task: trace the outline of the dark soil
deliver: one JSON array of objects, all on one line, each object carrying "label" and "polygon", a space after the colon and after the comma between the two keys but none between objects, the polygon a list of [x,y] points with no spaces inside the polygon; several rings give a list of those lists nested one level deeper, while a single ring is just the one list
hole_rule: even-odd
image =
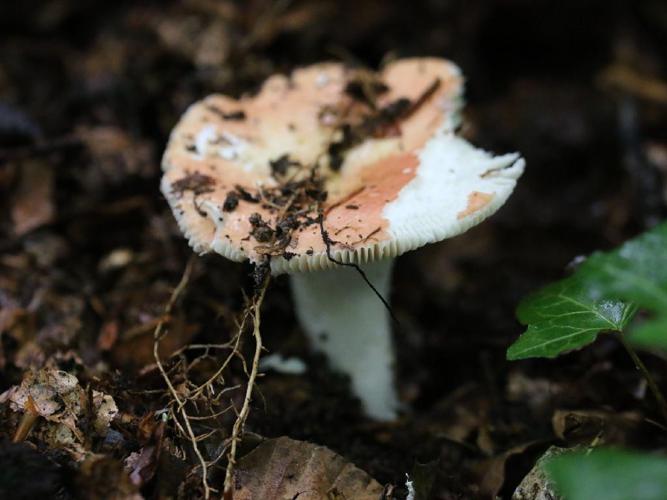
[{"label": "dark soil", "polygon": [[[236,96],[253,91],[271,74],[331,58],[376,68],[386,56],[442,56],[458,62],[467,78],[467,104],[463,134],[477,145],[496,152],[521,151],[529,165],[512,198],[494,218],[461,236],[405,255],[397,261],[391,302],[400,325],[395,332],[398,356],[397,382],[408,411],[397,424],[378,424],[363,417],[346,381],[310,350],[294,316],[286,277],[274,279],[263,304],[263,333],[267,350],[305,359],[309,369],[304,377],[268,373],[260,379],[246,431],[264,437],[286,436],[329,446],[403,497],[406,472],[434,481],[429,496],[438,499],[508,497],[547,446],[586,443],[597,437],[611,444],[653,448],[666,447],[665,434],[650,422],[659,420],[658,410],[629,359],[614,339],[602,339],[590,347],[557,359],[507,363],[504,351],[523,330],[513,316],[517,304],[527,293],[565,274],[575,257],[615,246],[666,216],[667,97],[649,93],[650,82],[667,82],[667,5],[664,1],[430,0],[421,2],[353,1],[130,1],[24,0],[0,5],[0,392],[21,381],[24,372],[50,363],[77,374],[82,385],[113,395],[120,410],[111,438],[86,443],[86,448],[111,460],[83,467],[69,455],[29,436],[27,444],[9,445],[19,421],[7,406],[0,406],[0,459],[18,470],[1,466],[17,497],[98,497],[99,472],[122,475],[121,461],[152,443],[170,442],[184,453],[161,453],[140,492],[147,498],[199,495],[198,477],[185,474],[198,462],[170,424],[147,423],[169,400],[153,364],[153,330],[192,253],[159,191],[160,158],[172,127],[189,104],[215,91]],[[242,290],[252,294],[251,268],[213,256],[198,258],[187,290],[171,316],[163,346],[164,356],[188,344],[228,342],[235,330],[234,320],[244,307]],[[647,353],[642,355],[663,388],[667,389],[666,360]],[[214,371],[218,359],[205,361],[191,376],[202,378]],[[243,382],[241,364],[231,366],[229,383]],[[221,463],[210,483],[221,489],[224,472]],[[184,189],[207,189],[206,179],[196,179]],[[206,448],[213,456],[228,430]],[[230,429],[228,416],[214,423],[220,429]]]}]

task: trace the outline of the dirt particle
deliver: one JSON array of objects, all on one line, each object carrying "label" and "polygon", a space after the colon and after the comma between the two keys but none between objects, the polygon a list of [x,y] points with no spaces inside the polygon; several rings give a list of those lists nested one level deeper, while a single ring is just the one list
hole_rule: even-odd
[{"label": "dirt particle", "polygon": [[272,173],[273,177],[280,177],[285,176],[290,166],[301,166],[301,163],[298,161],[290,159],[289,154],[284,154],[278,158],[274,160],[270,160],[269,163]]},{"label": "dirt particle", "polygon": [[185,192],[189,191],[193,192],[195,196],[207,193],[214,191],[216,182],[214,178],[199,172],[195,172],[193,173],[189,173],[184,177],[172,183],[172,192],[180,196]]},{"label": "dirt particle", "polygon": [[206,107],[209,111],[215,114],[224,120],[235,121],[242,121],[246,119],[246,115],[243,110],[239,110],[228,112],[226,112],[215,106],[210,105]]},{"label": "dirt particle", "polygon": [[240,185],[236,185],[235,188],[236,192],[241,200],[246,202],[253,203],[259,203],[260,197],[252,194]]},{"label": "dirt particle", "polygon": [[254,213],[249,217],[249,221],[253,228],[251,231],[251,235],[255,238],[255,240],[261,243],[265,243],[270,241],[274,235],[274,230],[264,221],[259,213]]},{"label": "dirt particle", "polygon": [[235,210],[239,202],[239,198],[238,193],[234,191],[230,191],[227,195],[223,204],[223,212],[230,212]]}]

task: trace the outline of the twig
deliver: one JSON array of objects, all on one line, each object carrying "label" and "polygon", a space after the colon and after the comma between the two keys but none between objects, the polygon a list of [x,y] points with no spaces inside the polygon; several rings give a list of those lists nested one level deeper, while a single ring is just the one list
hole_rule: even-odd
[{"label": "twig", "polygon": [[624,334],[621,332],[617,332],[617,337],[633,361],[637,369],[641,372],[647,383],[649,388],[657,403],[664,421],[667,423],[667,401],[658,386],[653,377],[643,362],[639,357],[634,349],[627,341]]},{"label": "twig", "polygon": [[[179,410],[193,448],[202,468],[202,484],[204,491],[204,499],[209,500],[211,488],[208,484],[207,471],[207,464],[197,444],[197,438],[193,430],[187,413],[185,407],[185,401],[180,398],[164,368],[159,355],[159,344],[163,331],[165,321],[161,320],[156,326],[154,333],[153,355],[157,366],[172,396],[179,406]],[[174,290],[164,310],[163,318],[169,317],[174,306],[179,297],[188,285],[196,257],[193,255],[189,260],[180,281]],[[177,425],[182,432],[183,430],[178,421],[174,419]]]},{"label": "twig", "polygon": [[398,319],[395,315],[389,303],[376,288],[369,279],[364,271],[358,264],[351,262],[344,262],[337,259],[332,255],[331,248],[332,241],[327,231],[324,227],[324,216],[320,209],[320,212],[317,222],[318,222],[322,239],[325,245],[326,253],[328,260],[340,266],[350,267],[356,270],[364,281],[367,284],[382,303],[392,319],[400,327],[400,323]]},{"label": "twig", "polygon": [[250,408],[250,403],[252,399],[253,388],[258,374],[259,360],[262,350],[262,341],[260,328],[261,320],[260,310],[267,289],[270,281],[270,275],[265,278],[261,287],[257,292],[252,305],[253,335],[255,339],[255,350],[251,369],[248,380],[243,404],[235,422],[232,431],[231,440],[225,477],[223,498],[226,500],[232,500],[233,480],[233,476],[236,459],[237,444],[240,439]]},{"label": "twig", "polygon": [[238,348],[240,343],[241,333],[243,331],[245,324],[245,316],[239,327],[239,333],[237,333],[234,343],[231,355],[227,357],[218,369],[207,381],[202,384],[194,391],[193,396],[199,395],[205,388],[217,380],[222,374],[228,365],[232,358],[234,353],[238,352]]}]

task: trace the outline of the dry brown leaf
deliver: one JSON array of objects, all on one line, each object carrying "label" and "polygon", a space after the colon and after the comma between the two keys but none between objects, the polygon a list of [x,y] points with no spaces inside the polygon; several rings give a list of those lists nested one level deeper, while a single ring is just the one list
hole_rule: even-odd
[{"label": "dry brown leaf", "polygon": [[536,443],[528,442],[514,447],[498,455],[482,461],[473,468],[479,472],[481,480],[479,488],[484,498],[496,498],[505,483],[506,475],[506,467],[507,461],[513,457],[524,453],[528,449]]},{"label": "dry brown leaf", "polygon": [[76,377],[64,371],[48,367],[40,370],[26,372],[20,385],[12,387],[0,395],[0,403],[8,403],[12,411],[43,417],[47,421],[39,424],[35,432],[41,438],[52,446],[65,448],[72,453],[76,460],[84,459],[85,453],[82,445],[86,440],[85,434],[78,426],[79,420],[85,413],[85,409],[89,407],[94,410],[93,423],[95,432],[101,436],[105,435],[113,419],[118,413],[118,409],[112,397],[101,392],[92,391],[92,400],[89,405],[87,394]]},{"label": "dry brown leaf", "polygon": [[155,418],[155,413],[149,412],[143,416],[139,422],[137,430],[137,437],[140,443],[145,444],[139,451],[131,453],[125,460],[125,468],[129,474],[133,484],[140,486],[151,480],[154,476],[157,470],[162,452],[165,424],[163,420]]},{"label": "dry brown leaf", "polygon": [[156,447],[151,445],[151,446],[142,447],[140,451],[131,453],[125,460],[125,469],[129,474],[132,484],[139,486],[143,485],[146,481],[151,479],[154,473],[156,458]]},{"label": "dry brown leaf", "polygon": [[[73,391],[80,390],[76,377],[65,372],[48,368],[37,372],[28,372],[19,386],[14,386],[0,396],[0,402],[8,401],[13,411],[24,411],[29,403],[31,408],[44,418],[52,417],[63,407],[63,403],[69,402],[73,405],[78,405],[78,393],[73,399],[71,395]],[[75,412],[78,408],[72,408]]]},{"label": "dry brown leaf", "polygon": [[290,500],[294,498],[301,500],[328,500],[332,498],[340,498],[360,500],[377,500],[383,494],[383,487],[366,473],[326,447],[282,437],[265,441],[239,461],[235,474],[234,500],[256,500],[261,499]]},{"label": "dry brown leaf", "polygon": [[28,340],[21,346],[19,348],[14,356],[13,364],[18,368],[26,370],[35,370],[44,365],[46,357],[43,349],[39,344],[39,343],[33,340]]},{"label": "dry brown leaf", "polygon": [[39,160],[33,160],[22,163],[20,171],[20,182],[13,199],[11,212],[15,235],[23,235],[40,226],[49,222],[54,218],[55,210],[53,203],[53,192],[54,176],[52,168],[44,162]]},{"label": "dry brown leaf", "polygon": [[97,341],[97,347],[102,351],[109,351],[115,344],[118,339],[119,331],[118,322],[111,320],[112,321],[105,322],[100,329],[100,332]]},{"label": "dry brown leaf", "polygon": [[643,420],[640,414],[636,412],[624,412],[620,413],[598,410],[557,410],[552,417],[552,423],[555,434],[560,439],[570,442],[587,442],[595,438],[607,443],[620,445],[629,441],[631,436],[637,432]]},{"label": "dry brown leaf", "polygon": [[95,390],[92,391],[92,405],[95,413],[94,422],[95,431],[100,435],[105,435],[112,421],[118,414],[119,410],[112,396]]},{"label": "dry brown leaf", "polygon": [[[153,347],[153,333],[156,325],[162,318],[156,317],[121,333],[117,342],[112,346],[111,355],[114,362],[120,365],[132,365],[139,368],[154,364]],[[175,352],[188,344],[199,331],[199,326],[187,323],[179,317],[173,317],[166,323],[169,327],[168,334],[162,338],[159,348],[160,359],[167,359]]]}]

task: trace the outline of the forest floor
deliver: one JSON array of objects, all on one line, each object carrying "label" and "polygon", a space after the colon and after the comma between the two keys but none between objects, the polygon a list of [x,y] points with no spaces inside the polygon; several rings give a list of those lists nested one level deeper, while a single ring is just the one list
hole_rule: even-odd
[{"label": "forest floor", "polygon": [[[665,434],[657,432],[658,411],[641,378],[617,341],[610,337],[556,360],[506,361],[506,349],[523,331],[514,314],[520,298],[564,274],[576,257],[620,244],[665,217],[667,165],[667,92],[664,85],[667,56],[667,9],[661,0],[631,2],[462,1],[388,2],[378,0],[118,2],[63,0],[26,0],[0,4],[0,390],[37,381],[68,411],[32,422],[9,404],[0,404],[0,492],[19,498],[190,498],[203,496],[201,459],[194,449],[154,357],[155,328],[165,329],[158,350],[178,395],[192,397],[189,410],[194,417],[212,409],[219,390],[228,389],[219,400],[239,410],[247,377],[240,358],[251,359],[254,345],[247,331],[221,379],[193,396],[225,359],[232,341],[252,283],[249,267],[213,255],[194,259],[159,189],[160,159],[171,129],[187,106],[214,91],[235,96],[257,89],[267,76],[326,59],[377,67],[386,57],[431,55],[453,59],[467,76],[464,136],[476,145],[498,153],[521,151],[528,168],[507,205],[492,219],[461,236],[402,256],[397,262],[391,301],[401,326],[395,332],[398,356],[396,382],[408,412],[396,423],[376,423],[363,416],[345,377],[331,370],[321,356],[311,352],[295,318],[286,276],[273,279],[262,306],[262,333],[267,351],[302,359],[308,368],[302,376],[267,371],[259,380],[238,454],[240,458],[266,439],[289,436],[289,454],[305,442],[326,446],[385,486],[386,498],[406,498],[406,473],[416,480],[423,499],[507,498],[550,445],[569,447],[601,440],[609,444],[653,449],[666,446]],[[194,434],[204,436],[197,447],[207,466],[212,498],[222,490],[230,434],[236,415],[232,410],[194,422]],[[642,357],[663,388],[667,388],[667,359],[646,352]],[[168,315],[164,311],[189,262],[188,280]],[[245,475],[270,470],[246,465]],[[238,476],[242,487],[253,478]]]}]

